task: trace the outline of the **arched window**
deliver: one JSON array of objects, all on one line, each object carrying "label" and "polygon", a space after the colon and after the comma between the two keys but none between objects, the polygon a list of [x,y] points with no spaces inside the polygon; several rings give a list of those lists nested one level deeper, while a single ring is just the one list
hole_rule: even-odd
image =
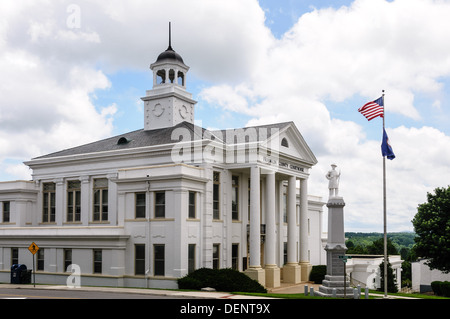
[{"label": "arched window", "polygon": [[170,69],[169,72],[169,77],[170,83],[175,83],[175,71],[172,69]]},{"label": "arched window", "polygon": [[163,84],[167,81],[165,81],[166,73],[164,69],[160,70],[158,70],[157,73],[157,84]]},{"label": "arched window", "polygon": [[185,82],[184,73],[180,71],[179,71],[177,75],[177,84],[182,85],[180,86],[185,86]]},{"label": "arched window", "polygon": [[286,138],[283,138],[281,142],[281,146],[287,147],[288,149],[289,145],[289,144]]}]

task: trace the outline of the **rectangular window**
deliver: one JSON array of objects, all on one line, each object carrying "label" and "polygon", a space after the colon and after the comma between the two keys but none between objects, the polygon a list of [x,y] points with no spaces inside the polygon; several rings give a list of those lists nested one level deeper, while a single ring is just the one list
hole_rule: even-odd
[{"label": "rectangular window", "polygon": [[283,245],[283,264],[286,264],[287,262],[288,253],[287,252],[288,249],[286,248],[288,247],[287,242],[284,242]]},{"label": "rectangular window", "polygon": [[44,250],[45,249],[41,248],[37,251],[37,270],[44,271]]},{"label": "rectangular window", "polygon": [[94,179],[94,210],[93,221],[108,221],[108,179]]},{"label": "rectangular window", "polygon": [[2,205],[3,213],[2,222],[5,223],[9,223],[10,221],[10,203],[9,201],[7,202],[3,202]]},{"label": "rectangular window", "polygon": [[233,175],[232,178],[232,219],[235,220],[239,220],[239,177]]},{"label": "rectangular window", "polygon": [[216,220],[220,219],[220,172],[213,172],[213,219],[217,219]]},{"label": "rectangular window", "polygon": [[64,249],[64,271],[66,272],[68,267],[72,264],[72,249]]},{"label": "rectangular window", "polygon": [[79,222],[81,219],[81,181],[68,181],[67,186],[68,187],[67,194],[67,222]]},{"label": "rectangular window", "polygon": [[220,267],[220,244],[213,244],[213,269],[219,269]]},{"label": "rectangular window", "polygon": [[191,191],[189,193],[189,208],[188,217],[191,219],[195,219],[196,217],[196,193]]},{"label": "rectangular window", "polygon": [[15,264],[19,264],[18,248],[11,248],[11,265]]},{"label": "rectangular window", "polygon": [[55,188],[55,183],[44,183],[43,186],[43,216],[42,220],[44,223],[55,222],[55,214],[56,210],[55,205],[55,198],[56,194],[55,192],[56,186]]},{"label": "rectangular window", "polygon": [[136,193],[135,196],[135,218],[145,218],[146,216],[145,212],[146,206],[146,193]]},{"label": "rectangular window", "polygon": [[157,276],[164,276],[165,274],[165,245],[161,244],[155,244],[154,247],[154,275]]},{"label": "rectangular window", "polygon": [[145,244],[136,244],[135,247],[135,275],[145,275]]},{"label": "rectangular window", "polygon": [[165,192],[163,191],[161,192],[156,192],[155,195],[155,218],[165,218]]},{"label": "rectangular window", "polygon": [[237,270],[239,270],[239,244],[237,243],[233,244],[232,245],[232,269]]},{"label": "rectangular window", "polygon": [[103,250],[95,249],[93,251],[93,272],[96,273],[102,273],[102,251]]},{"label": "rectangular window", "polygon": [[193,273],[191,272],[195,271],[195,259],[196,245],[194,244],[189,244],[188,247],[188,273]]}]

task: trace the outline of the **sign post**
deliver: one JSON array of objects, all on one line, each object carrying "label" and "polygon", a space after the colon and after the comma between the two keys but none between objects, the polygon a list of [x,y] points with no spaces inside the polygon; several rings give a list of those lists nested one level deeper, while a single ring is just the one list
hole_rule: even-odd
[{"label": "sign post", "polygon": [[33,242],[28,248],[28,249],[33,255],[33,285],[35,288],[35,255],[39,249],[39,247]]},{"label": "sign post", "polygon": [[339,259],[341,259],[344,264],[344,298],[346,298],[346,264],[347,260],[353,258],[350,256],[342,255],[338,255]]}]

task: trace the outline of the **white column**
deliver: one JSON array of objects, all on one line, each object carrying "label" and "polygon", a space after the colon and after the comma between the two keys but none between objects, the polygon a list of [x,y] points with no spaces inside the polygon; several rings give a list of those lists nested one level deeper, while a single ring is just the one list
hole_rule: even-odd
[{"label": "white column", "polygon": [[275,178],[275,172],[269,172],[266,176],[266,208],[265,213],[266,230],[265,253],[265,272],[266,286],[270,288],[280,287],[280,270],[276,263],[276,208],[275,199],[276,195]]},{"label": "white column", "polygon": [[251,278],[258,281],[261,285],[265,286],[265,271],[261,267],[261,255],[260,251],[261,247],[260,240],[261,242],[260,229],[261,225],[260,208],[260,168],[256,166],[252,166],[251,169],[250,210],[250,257],[249,268],[244,272]]},{"label": "white column", "polygon": [[266,232],[266,238],[265,247],[266,251],[265,256],[265,265],[276,265],[276,231],[275,208],[275,172],[271,172],[266,175]]},{"label": "white column", "polygon": [[108,184],[108,220],[111,225],[118,225],[117,210],[117,184],[116,182],[118,175],[117,173],[107,174]]},{"label": "white column", "polygon": [[260,250],[260,242],[261,238],[260,233],[260,227],[261,222],[260,215],[260,168],[254,165],[251,169],[251,178],[250,201],[250,263],[250,267],[255,268],[261,268],[260,261],[261,257]]},{"label": "white column", "polygon": [[178,73],[179,71],[177,67],[176,69],[174,69],[175,74],[174,77],[174,84],[178,84]]},{"label": "white column", "polygon": [[163,83],[167,84],[169,83],[170,85],[169,70],[170,69],[165,69],[165,77],[166,75],[165,82]]},{"label": "white column", "polygon": [[296,223],[297,225],[296,216],[296,180],[295,176],[290,176],[288,181],[287,204],[287,211],[288,233],[288,254],[287,263],[298,263],[297,257],[296,250]]},{"label": "white column", "polygon": [[[240,251],[239,256],[248,256],[248,240],[249,240],[247,231],[247,227],[249,219],[249,197],[250,195],[248,191],[250,187],[249,182],[249,175],[243,175],[241,186],[242,190],[240,193],[241,197],[240,200],[243,205],[241,205],[242,209],[241,219],[243,227],[241,229],[241,240]],[[246,268],[247,264],[240,263],[240,270]]]},{"label": "white column", "polygon": [[65,212],[66,212],[65,205],[64,196],[65,198],[65,183],[63,178],[59,178],[56,180],[55,187],[55,223],[61,227],[63,223],[66,219]]},{"label": "white column", "polygon": [[300,182],[300,244],[300,262],[302,278],[302,281],[307,281],[308,279],[311,268],[312,267],[309,260],[308,253],[309,244],[308,239],[308,198],[307,179],[301,179]]},{"label": "white column", "polygon": [[88,226],[90,220],[92,220],[92,212],[91,207],[92,209],[90,191],[91,187],[90,180],[89,176],[82,176],[80,177],[81,183],[81,221],[83,225],[84,226]]},{"label": "white column", "polygon": [[301,179],[300,182],[300,262],[309,262],[308,255],[308,249],[309,245],[308,240],[308,208],[307,179]]},{"label": "white column", "polygon": [[286,283],[299,283],[301,280],[301,269],[298,263],[297,257],[297,253],[296,234],[298,230],[296,218],[296,176],[290,176],[288,181],[287,200],[287,211],[288,233],[288,239],[287,248],[288,250],[287,263],[284,267],[283,274],[285,284]]}]

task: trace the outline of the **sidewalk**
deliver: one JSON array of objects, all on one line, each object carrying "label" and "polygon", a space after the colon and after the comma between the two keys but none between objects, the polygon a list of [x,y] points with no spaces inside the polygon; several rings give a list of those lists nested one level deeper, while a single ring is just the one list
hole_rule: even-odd
[{"label": "sidewalk", "polygon": [[315,284],[311,282],[302,282],[298,284],[289,284],[281,283],[280,287],[268,289],[269,294],[270,293],[281,294],[295,294],[304,293],[304,289],[305,285],[308,286],[308,295],[312,286],[313,287],[315,292],[316,291],[320,290],[319,289],[320,284]]}]

